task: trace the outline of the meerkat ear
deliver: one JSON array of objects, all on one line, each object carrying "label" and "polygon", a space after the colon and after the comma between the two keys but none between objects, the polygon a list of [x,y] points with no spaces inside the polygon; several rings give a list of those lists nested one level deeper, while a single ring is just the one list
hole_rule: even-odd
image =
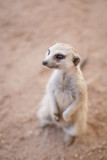
[{"label": "meerkat ear", "polygon": [[76,67],[79,63],[80,61],[80,56],[79,55],[75,55],[73,59],[73,62]]}]

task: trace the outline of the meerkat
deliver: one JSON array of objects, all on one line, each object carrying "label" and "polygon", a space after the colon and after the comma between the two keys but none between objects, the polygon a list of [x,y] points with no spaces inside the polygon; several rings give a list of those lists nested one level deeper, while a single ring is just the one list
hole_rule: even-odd
[{"label": "meerkat", "polygon": [[58,43],[56,43],[56,44],[49,48],[49,49],[46,53],[46,57],[43,61],[42,64],[45,66],[49,68],[55,69],[52,74],[46,88],[46,92],[43,99],[41,104],[41,108],[39,109],[37,114],[40,120],[40,124],[42,128],[48,125],[53,125],[53,124],[62,128],[65,134],[65,139],[64,137],[65,144],[69,146],[69,145],[73,143],[76,136],[78,136],[83,133],[86,129],[87,123],[87,100],[88,102],[87,93],[87,87],[80,68],[80,57],[72,46],[68,44]]}]

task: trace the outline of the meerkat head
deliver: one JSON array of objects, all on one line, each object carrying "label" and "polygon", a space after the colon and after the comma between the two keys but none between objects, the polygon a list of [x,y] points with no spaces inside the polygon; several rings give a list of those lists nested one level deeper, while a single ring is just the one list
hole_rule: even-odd
[{"label": "meerkat head", "polygon": [[53,68],[61,70],[66,70],[71,69],[78,66],[79,62],[80,62],[80,58],[78,54],[77,54],[75,50],[71,45],[67,44],[60,43],[56,43],[56,44],[49,48],[49,49],[46,53],[46,57],[42,62],[43,65],[49,68]]}]

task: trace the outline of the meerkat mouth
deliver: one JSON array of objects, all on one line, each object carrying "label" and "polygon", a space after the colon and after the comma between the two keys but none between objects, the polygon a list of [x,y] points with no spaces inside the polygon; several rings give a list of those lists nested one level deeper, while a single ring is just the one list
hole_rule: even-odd
[{"label": "meerkat mouth", "polygon": [[59,66],[46,66],[49,68],[59,68]]}]

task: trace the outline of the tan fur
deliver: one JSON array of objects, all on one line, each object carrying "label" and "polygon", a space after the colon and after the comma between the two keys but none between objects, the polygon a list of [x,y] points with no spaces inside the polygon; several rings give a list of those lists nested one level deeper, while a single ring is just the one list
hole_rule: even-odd
[{"label": "tan fur", "polygon": [[[87,87],[82,74],[79,63],[75,66],[73,62],[74,58],[76,58],[80,59],[79,55],[77,54],[75,50],[72,46],[67,44],[58,43],[51,47],[50,47],[49,51],[46,53],[46,57],[43,62],[44,62],[48,63],[45,65],[49,68],[55,68],[55,70],[52,75],[49,81],[46,89],[46,93],[42,101],[42,103],[41,107],[38,112],[38,116],[40,120],[42,128],[43,126],[54,124],[62,128],[66,134],[65,139],[65,143],[68,145],[72,143],[73,139],[73,137],[77,136],[81,134],[85,131],[86,127],[87,115]],[[62,54],[66,57],[64,59],[60,60],[55,59],[56,54]]]}]

